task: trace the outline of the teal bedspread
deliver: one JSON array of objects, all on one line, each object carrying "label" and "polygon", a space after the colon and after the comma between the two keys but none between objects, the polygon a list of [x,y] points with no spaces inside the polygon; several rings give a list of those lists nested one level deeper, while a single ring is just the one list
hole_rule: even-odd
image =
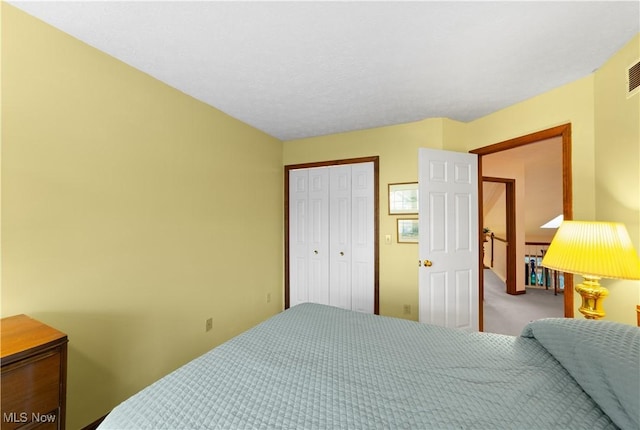
[{"label": "teal bedspread", "polygon": [[[586,322],[575,320],[542,320],[529,326],[520,337],[465,332],[403,320],[353,312],[318,304],[301,304],[281,313],[199,357],[141,391],[115,408],[100,425],[100,430],[150,429],[603,429],[626,428],[637,423],[624,409],[635,405],[632,397],[609,416],[595,401],[611,402],[619,393],[599,399],[579,384],[585,370],[579,366],[573,369],[564,360],[572,360],[556,350],[568,341],[560,335],[548,334],[557,330],[572,339],[576,337],[576,326]],[[637,407],[638,392],[630,384],[620,395],[634,395]],[[638,328],[629,326],[632,330],[626,341],[638,342]],[[631,365],[638,365],[638,355],[630,360]],[[615,374],[612,385],[621,383]]]}]

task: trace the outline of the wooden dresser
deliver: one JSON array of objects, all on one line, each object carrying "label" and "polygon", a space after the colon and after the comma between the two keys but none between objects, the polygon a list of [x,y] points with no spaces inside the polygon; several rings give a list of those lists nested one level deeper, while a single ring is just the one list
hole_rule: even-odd
[{"label": "wooden dresser", "polygon": [[17,315],[0,320],[1,338],[0,348],[1,378],[1,430],[14,429],[63,430],[65,425],[66,381],[67,359],[67,335],[25,315]]}]

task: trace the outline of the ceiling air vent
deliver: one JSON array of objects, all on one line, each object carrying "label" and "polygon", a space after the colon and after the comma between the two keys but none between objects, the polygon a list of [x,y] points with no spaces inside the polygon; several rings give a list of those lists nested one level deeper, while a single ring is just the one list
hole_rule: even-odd
[{"label": "ceiling air vent", "polygon": [[627,95],[630,96],[640,93],[640,60],[628,67],[628,91]]}]

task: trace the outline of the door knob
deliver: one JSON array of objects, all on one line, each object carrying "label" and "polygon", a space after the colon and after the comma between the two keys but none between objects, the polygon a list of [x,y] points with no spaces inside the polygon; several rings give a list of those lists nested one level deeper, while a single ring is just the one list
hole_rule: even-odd
[{"label": "door knob", "polygon": [[432,266],[432,262],[429,260],[424,260],[423,265],[426,267],[430,267]]},{"label": "door knob", "polygon": [[341,255],[339,256],[344,256],[344,252],[341,251],[339,254]]},{"label": "door knob", "polygon": [[318,250],[314,250],[314,252],[313,250],[314,254],[318,254]]}]

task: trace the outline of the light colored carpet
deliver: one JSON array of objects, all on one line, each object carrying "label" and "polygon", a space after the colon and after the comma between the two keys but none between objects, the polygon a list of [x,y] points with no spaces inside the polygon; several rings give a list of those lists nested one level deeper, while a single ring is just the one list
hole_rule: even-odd
[{"label": "light colored carpet", "polygon": [[504,282],[490,269],[484,269],[484,306],[483,310],[484,320],[484,331],[495,333],[513,335],[519,335],[524,327],[531,321],[543,318],[564,316],[564,299],[563,294],[554,295],[553,290],[537,289],[527,289],[526,294],[516,295],[507,295]]}]

